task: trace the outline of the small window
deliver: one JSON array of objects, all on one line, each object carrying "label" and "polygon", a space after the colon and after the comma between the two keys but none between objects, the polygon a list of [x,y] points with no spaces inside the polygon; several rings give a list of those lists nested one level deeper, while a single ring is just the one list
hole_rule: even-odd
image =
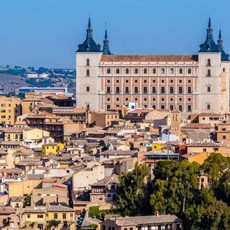
[{"label": "small window", "polygon": [[126,68],[125,73],[128,74],[129,74],[129,70],[130,69]]},{"label": "small window", "polygon": [[110,98],[107,98],[107,101],[110,101]]},{"label": "small window", "polygon": [[156,101],[156,98],[151,99],[154,101]]},{"label": "small window", "polygon": [[144,74],[147,74],[147,68],[144,68]]},{"label": "small window", "polygon": [[193,88],[189,87],[187,89],[188,94],[191,94],[192,93],[192,89]]},{"label": "small window", "polygon": [[183,74],[183,69],[181,67],[179,70],[179,74]]},{"label": "small window", "polygon": [[86,92],[90,92],[90,87],[88,85],[86,88]]},{"label": "small window", "polygon": [[90,70],[88,68],[86,71],[86,76],[90,76]]},{"label": "small window", "polygon": [[63,213],[63,219],[66,219],[66,213]]},{"label": "small window", "polygon": [[173,98],[170,98],[170,101],[173,101]]},{"label": "small window", "polygon": [[119,68],[116,69],[116,74],[119,74],[120,72]]},{"label": "small window", "polygon": [[138,87],[134,87],[134,93],[138,93]]},{"label": "small window", "polygon": [[116,80],[116,83],[119,83],[119,80]]},{"label": "small window", "polygon": [[110,74],[111,73],[111,69],[109,67],[107,70],[107,74]]},{"label": "small window", "polygon": [[146,93],[144,94],[148,93],[148,91],[147,87],[143,87],[143,93]]},{"label": "small window", "polygon": [[147,98],[144,98],[144,101],[147,101]]},{"label": "small window", "polygon": [[188,69],[188,74],[191,74],[192,72],[191,68]]},{"label": "small window", "polygon": [[152,93],[156,93],[156,87],[152,87]]},{"label": "small window", "polygon": [[116,87],[116,93],[120,93],[120,87]]},{"label": "small window", "polygon": [[178,87],[178,93],[181,94],[183,93],[183,87]]},{"label": "small window", "polygon": [[161,79],[161,83],[164,83],[166,81],[162,80]]},{"label": "small window", "polygon": [[225,68],[223,68],[223,72],[225,72]]},{"label": "small window", "polygon": [[174,87],[170,87],[169,90],[170,90],[170,94],[173,94],[174,92]]},{"label": "small window", "polygon": [[161,109],[164,110],[165,108],[165,106],[163,105],[161,105]]},{"label": "small window", "polygon": [[156,80],[153,80],[153,83],[156,83]]},{"label": "small window", "polygon": [[161,74],[165,74],[165,69],[163,67],[161,70]]},{"label": "small window", "polygon": [[128,98],[125,98],[126,101],[128,101]]},{"label": "small window", "polygon": [[116,98],[116,101],[119,101],[119,98]]},{"label": "small window", "polygon": [[126,83],[129,83],[129,80],[126,80]]},{"label": "small window", "polygon": [[147,83],[147,80],[144,80],[144,83]]},{"label": "small window", "polygon": [[110,83],[110,80],[107,80],[107,83]]},{"label": "small window", "polygon": [[188,80],[188,83],[191,83],[191,80]]},{"label": "small window", "polygon": [[156,74],[156,68],[153,68],[153,74]]},{"label": "small window", "polygon": [[170,74],[174,74],[174,69],[172,67],[170,70]]},{"label": "small window", "polygon": [[207,92],[211,92],[211,87],[209,85],[207,88]]},{"label": "small window", "polygon": [[134,70],[135,74],[138,74],[138,68],[135,68],[135,72]]},{"label": "small window", "polygon": [[161,87],[161,93],[165,93],[165,87]]},{"label": "small window", "polygon": [[165,98],[161,98],[161,101],[165,101]]},{"label": "small window", "polygon": [[226,140],[226,135],[223,135],[223,138],[221,139]]},{"label": "small window", "polygon": [[129,87],[125,87],[125,93],[129,93]]},{"label": "small window", "polygon": [[135,98],[135,101],[138,101],[138,98]]},{"label": "small window", "polygon": [[209,104],[207,104],[207,110],[210,110],[211,109],[211,105]]},{"label": "small window", "polygon": [[207,71],[207,76],[210,77],[211,75],[211,70],[209,68]]},{"label": "small window", "polygon": [[211,59],[207,59],[207,66],[211,66]]},{"label": "small window", "polygon": [[190,105],[188,105],[187,110],[189,112],[193,111],[192,110],[192,106]]},{"label": "small window", "polygon": [[88,59],[86,59],[86,65],[89,66],[90,64],[90,60]]},{"label": "small window", "polygon": [[136,83],[138,83],[138,80],[133,81]]},{"label": "small window", "polygon": [[170,110],[173,110],[174,108],[173,104],[172,106],[171,104],[169,107]]},{"label": "small window", "polygon": [[58,214],[56,213],[54,213],[54,219],[57,219],[58,218]]},{"label": "small window", "polygon": [[183,106],[181,105],[179,105],[178,108],[182,113],[183,110]]},{"label": "small window", "polygon": [[182,98],[180,96],[179,101],[182,101]]},{"label": "small window", "polygon": [[179,83],[182,83],[182,80],[179,80]]}]

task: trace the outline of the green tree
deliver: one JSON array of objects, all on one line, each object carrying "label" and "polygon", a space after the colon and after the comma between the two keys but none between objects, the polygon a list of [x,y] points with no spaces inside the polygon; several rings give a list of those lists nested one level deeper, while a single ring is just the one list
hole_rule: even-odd
[{"label": "green tree", "polygon": [[118,195],[118,199],[120,206],[122,215],[136,215],[145,213],[147,204],[146,193],[144,186],[144,180],[149,174],[149,169],[144,165],[140,165],[136,164],[134,170],[125,174],[124,175],[119,177],[120,182],[121,184]]}]

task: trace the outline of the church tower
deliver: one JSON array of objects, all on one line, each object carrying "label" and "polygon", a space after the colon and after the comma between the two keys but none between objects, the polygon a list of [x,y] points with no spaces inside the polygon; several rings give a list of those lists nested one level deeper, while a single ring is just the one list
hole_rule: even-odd
[{"label": "church tower", "polygon": [[[219,38],[218,44],[216,44],[213,38],[213,32],[211,24],[211,18],[209,20],[206,39],[204,43],[200,47],[198,58],[199,67],[198,70],[198,98],[198,112],[224,112],[228,111],[229,105],[229,72],[229,63],[223,50],[222,43],[222,37]],[[224,77],[223,76],[223,71],[225,72]]]},{"label": "church tower", "polygon": [[78,50],[76,52],[76,106],[79,108],[86,108],[92,111],[99,111],[99,95],[98,93],[100,89],[99,78],[99,68],[98,68],[100,61],[102,53],[99,45],[94,41],[92,32],[91,21],[89,17],[88,26],[86,32],[86,38],[84,42],[78,46]]}]

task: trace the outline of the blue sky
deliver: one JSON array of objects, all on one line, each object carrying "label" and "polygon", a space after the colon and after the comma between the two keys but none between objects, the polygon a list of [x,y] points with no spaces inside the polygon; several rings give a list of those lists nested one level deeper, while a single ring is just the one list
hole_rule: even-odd
[{"label": "blue sky", "polygon": [[75,52],[79,43],[83,42],[85,38],[85,31],[89,14],[91,18],[93,29],[93,33],[95,41],[102,44],[106,22],[107,25],[111,51],[115,54],[196,54],[201,43],[205,40],[208,17],[211,16],[215,40],[217,37],[219,28],[221,27],[224,41],[225,52],[230,53],[230,27],[229,23],[230,13],[230,0],[0,0],[0,66],[4,66],[8,64],[12,66],[19,65],[24,67],[31,66],[74,68],[75,64]]}]

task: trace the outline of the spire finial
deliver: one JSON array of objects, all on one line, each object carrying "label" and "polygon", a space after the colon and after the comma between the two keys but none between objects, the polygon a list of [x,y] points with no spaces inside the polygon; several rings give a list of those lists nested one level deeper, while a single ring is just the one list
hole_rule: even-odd
[{"label": "spire finial", "polygon": [[112,54],[111,53],[109,49],[109,43],[107,31],[107,26],[106,24],[105,34],[103,44],[103,54],[108,55]]},{"label": "spire finial", "polygon": [[87,34],[86,38],[89,39],[93,39],[92,32],[93,31],[91,27],[91,20],[89,16],[88,23]]},{"label": "spire finial", "polygon": [[219,32],[218,41],[218,45],[221,50],[223,49],[223,46],[222,33],[220,28]]},{"label": "spire finial", "polygon": [[213,39],[213,34],[212,33],[213,31],[211,25],[211,18],[209,17],[208,27],[207,32],[207,40],[209,38]]}]

